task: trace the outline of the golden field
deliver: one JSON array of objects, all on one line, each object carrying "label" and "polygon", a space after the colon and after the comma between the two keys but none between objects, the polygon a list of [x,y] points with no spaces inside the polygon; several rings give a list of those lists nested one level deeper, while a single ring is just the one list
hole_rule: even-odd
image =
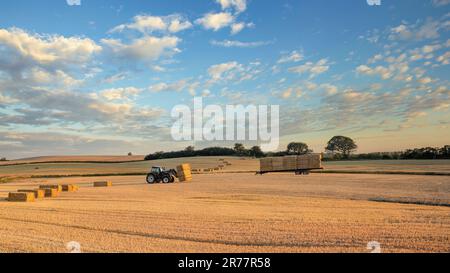
[{"label": "golden field", "polygon": [[[312,174],[308,176],[296,176],[290,173],[259,176],[249,173],[237,173],[257,166],[257,160],[229,158],[233,165],[225,169],[223,173],[194,175],[193,182],[185,183],[147,185],[144,176],[77,177],[51,179],[24,178],[0,185],[0,252],[67,252],[65,244],[71,241],[80,242],[83,252],[370,252],[366,248],[368,242],[375,241],[380,243],[383,252],[450,252],[450,176],[347,174]],[[78,192],[61,194],[58,198],[41,200],[34,203],[10,203],[5,200],[9,191],[20,189],[31,189],[42,183],[74,183],[82,186]],[[196,158],[196,162],[189,159],[194,168],[216,164],[220,158]],[[152,165],[167,165],[180,163],[176,160],[155,162],[143,162],[141,167],[144,172]],[[92,188],[92,181],[111,180],[115,186],[109,188]],[[91,169],[85,166],[77,171],[90,173]],[[76,169],[62,169],[64,173],[73,173]],[[122,171],[117,166],[106,171]],[[47,171],[40,168],[35,172]]]},{"label": "golden field", "polygon": [[[153,165],[174,168],[179,164],[183,162],[189,162],[193,169],[197,169],[214,168],[223,163],[219,159],[224,159],[233,164],[225,168],[222,172],[255,172],[259,170],[259,161],[255,159],[234,157],[198,157],[179,159],[169,159],[150,161],[139,160],[140,156],[130,157],[115,157],[99,156],[95,157],[87,156],[75,156],[73,157],[43,157],[23,160],[3,162],[4,166],[0,164],[0,178],[5,177],[21,177],[63,175],[77,175],[102,174],[107,175],[128,174],[142,174],[147,172]],[[376,161],[354,161],[322,162],[326,171],[339,172],[371,172],[375,171],[380,172],[407,172],[418,173],[433,172],[442,173],[450,175],[450,160],[380,160]]]}]

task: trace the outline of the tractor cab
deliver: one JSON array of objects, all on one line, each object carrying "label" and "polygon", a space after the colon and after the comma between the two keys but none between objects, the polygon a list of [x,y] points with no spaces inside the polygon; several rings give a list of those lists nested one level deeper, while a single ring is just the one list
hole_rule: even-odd
[{"label": "tractor cab", "polygon": [[151,170],[151,173],[157,174],[161,174],[164,170],[164,168],[157,166],[153,166]]}]

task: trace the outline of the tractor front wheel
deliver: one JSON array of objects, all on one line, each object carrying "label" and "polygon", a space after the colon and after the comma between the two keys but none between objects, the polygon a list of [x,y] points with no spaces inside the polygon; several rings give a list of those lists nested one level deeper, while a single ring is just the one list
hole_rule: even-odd
[{"label": "tractor front wheel", "polygon": [[170,177],[168,176],[164,176],[162,180],[163,183],[165,184],[170,183]]}]

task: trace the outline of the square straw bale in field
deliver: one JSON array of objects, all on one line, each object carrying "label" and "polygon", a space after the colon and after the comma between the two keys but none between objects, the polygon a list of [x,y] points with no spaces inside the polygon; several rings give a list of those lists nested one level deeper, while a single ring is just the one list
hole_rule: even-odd
[{"label": "square straw bale in field", "polygon": [[190,176],[191,174],[191,168],[190,164],[183,164],[176,167],[176,168],[178,175]]},{"label": "square straw bale in field", "polygon": [[62,186],[57,184],[52,184],[54,185],[40,185],[39,188],[42,189],[55,189],[59,192],[63,191],[62,190]]},{"label": "square straw bale in field", "polygon": [[65,192],[71,192],[75,191],[74,186],[75,185],[66,184],[68,185],[62,185],[62,191]]},{"label": "square straw bale in field", "polygon": [[31,192],[10,192],[8,196],[8,201],[11,202],[34,202],[35,200],[35,194]]},{"label": "square straw bale in field", "polygon": [[178,178],[180,182],[187,182],[192,180],[192,176],[179,176]]},{"label": "square straw bale in field", "polygon": [[45,197],[45,190],[41,189],[38,189],[34,190],[18,190],[18,192],[32,193],[34,194],[36,199],[41,199]]},{"label": "square straw bale in field", "polygon": [[45,196],[46,198],[50,198],[59,196],[59,191],[57,189],[51,188],[47,188],[43,189],[45,192]]},{"label": "square straw bale in field", "polygon": [[93,183],[94,187],[112,187],[112,182],[110,181],[98,181]]}]

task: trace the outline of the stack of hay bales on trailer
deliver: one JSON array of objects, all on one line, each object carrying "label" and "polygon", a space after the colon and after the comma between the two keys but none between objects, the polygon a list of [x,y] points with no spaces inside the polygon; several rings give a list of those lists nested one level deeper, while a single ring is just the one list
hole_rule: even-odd
[{"label": "stack of hay bales on trailer", "polygon": [[192,175],[191,168],[190,164],[184,164],[177,166],[177,172],[178,178],[180,182],[191,181],[192,179]]},{"label": "stack of hay bales on trailer", "polygon": [[278,157],[264,158],[260,160],[260,171],[263,172],[290,171],[302,170],[321,169],[322,167],[322,158],[321,154],[308,154],[306,155],[292,156]]},{"label": "stack of hay bales on trailer", "polygon": [[285,161],[283,157],[275,157],[273,158],[272,159],[272,170],[275,171],[280,171],[285,170],[284,163],[285,165],[284,161]]}]

